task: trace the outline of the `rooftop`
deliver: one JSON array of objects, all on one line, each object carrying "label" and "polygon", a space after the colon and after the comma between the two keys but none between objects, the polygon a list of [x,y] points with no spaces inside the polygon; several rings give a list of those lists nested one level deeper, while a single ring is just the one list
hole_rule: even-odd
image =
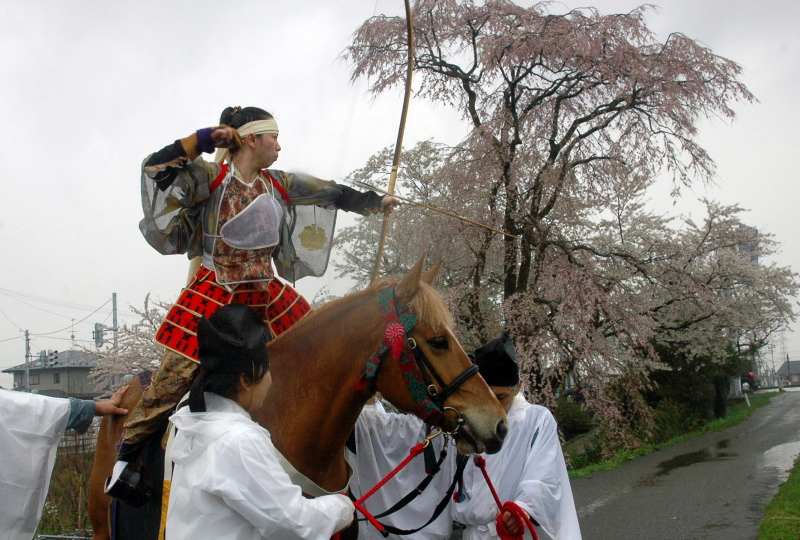
[{"label": "rooftop", "polygon": [[[29,370],[35,370],[81,368],[92,368],[96,367],[96,358],[93,354],[83,351],[78,351],[69,350],[65,351],[43,351],[38,355],[31,357],[29,364]],[[25,372],[27,364],[23,363],[18,365],[2,370],[3,373]]]}]

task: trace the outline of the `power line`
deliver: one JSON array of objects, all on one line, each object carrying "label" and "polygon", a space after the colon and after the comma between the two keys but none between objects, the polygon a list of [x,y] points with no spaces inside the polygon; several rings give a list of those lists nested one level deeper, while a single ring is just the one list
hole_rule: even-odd
[{"label": "power line", "polygon": [[[46,336],[72,329],[72,326],[76,323],[71,323],[71,325],[63,329],[57,331],[46,333],[34,333],[29,335],[36,336]],[[76,322],[79,324],[87,319],[96,313],[112,300],[107,300],[104,304],[88,315],[83,319]]]},{"label": "power line", "polygon": [[[55,300],[10,290],[8,289],[0,288],[0,295],[4,295],[11,299],[33,308],[56,316],[65,318],[70,320],[70,326],[52,332],[36,333],[31,333],[30,336],[35,337],[39,337],[52,336],[59,333],[69,331],[74,334],[74,326],[85,322],[90,317],[103,309],[111,300],[107,301],[99,307],[89,306]],[[73,309],[92,310],[87,316],[77,321],[73,317],[60,314],[34,305],[21,299],[24,298],[44,303]],[[17,324],[0,309],[0,313],[15,327],[22,332],[24,330]],[[103,321],[104,323],[114,314],[110,310]],[[15,338],[0,339],[1,343]],[[127,312],[123,312],[128,315],[135,316],[135,313]]]},{"label": "power line", "polygon": [[24,330],[14,323],[2,310],[0,310],[0,314],[1,314],[14,326],[19,330],[22,331]]},{"label": "power line", "polygon": [[[38,310],[58,316],[70,319],[73,319],[74,317],[62,315],[62,314],[47,310],[24,301],[21,298],[46,304],[73,309],[96,312],[97,310],[94,306],[69,302],[42,297],[3,288],[0,288],[0,295],[4,295],[11,299]],[[123,313],[126,315],[135,316],[136,314],[128,311],[120,312],[117,313]]]},{"label": "power line", "polygon": [[2,294],[13,298],[16,297],[20,297],[52,305],[55,305],[63,307],[69,307],[77,309],[90,310],[94,310],[95,306],[74,303],[57,300],[14,291],[0,287],[0,294]]}]

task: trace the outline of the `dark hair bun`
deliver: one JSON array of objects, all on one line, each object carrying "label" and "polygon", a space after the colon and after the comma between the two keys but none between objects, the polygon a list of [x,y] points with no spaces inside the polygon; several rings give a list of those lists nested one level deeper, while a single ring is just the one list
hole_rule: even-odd
[{"label": "dark hair bun", "polygon": [[225,108],[220,117],[220,124],[230,126],[237,129],[242,126],[253,121],[274,118],[270,113],[262,109],[254,107],[247,107],[243,108],[238,106]]},{"label": "dark hair bun", "polygon": [[224,109],[220,117],[220,125],[231,125],[232,120],[233,122],[234,115],[241,111],[241,107],[237,106],[233,107],[228,107]]}]

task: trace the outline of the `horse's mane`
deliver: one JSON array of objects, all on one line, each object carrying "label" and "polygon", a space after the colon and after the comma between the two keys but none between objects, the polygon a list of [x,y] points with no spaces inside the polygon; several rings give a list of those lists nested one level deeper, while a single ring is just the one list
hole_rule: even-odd
[{"label": "horse's mane", "polygon": [[[411,307],[417,315],[418,322],[424,322],[437,329],[453,329],[453,318],[442,296],[432,287],[426,283],[420,281],[417,293],[411,300]],[[366,288],[331,301],[316,309],[298,321],[292,328],[308,324],[316,317],[337,317],[336,312],[355,302],[357,304],[372,298],[385,289],[395,286],[394,280],[382,279],[371,284]]]},{"label": "horse's mane", "polygon": [[[420,281],[418,291],[411,301],[410,305],[420,322],[425,322],[433,328],[438,330],[453,329],[453,318],[442,296],[432,287],[426,283]],[[375,288],[377,289],[376,293],[394,285],[395,283],[389,280],[380,280],[369,287],[367,290]]]},{"label": "horse's mane", "polygon": [[[354,302],[358,304],[372,298],[385,289],[394,286],[396,282],[386,279],[374,282],[366,288],[362,290],[331,301],[311,312],[300,320],[287,332],[277,337],[275,341],[282,341],[312,322],[316,318],[321,317],[325,320],[338,317],[341,310]],[[417,316],[419,322],[425,322],[436,330],[453,330],[453,318],[444,300],[438,292],[426,283],[420,282],[416,295],[412,298],[410,305]]]}]

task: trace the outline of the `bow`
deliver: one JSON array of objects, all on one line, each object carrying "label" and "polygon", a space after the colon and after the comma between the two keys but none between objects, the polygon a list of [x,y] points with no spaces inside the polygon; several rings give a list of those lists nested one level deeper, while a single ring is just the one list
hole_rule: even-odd
[{"label": "bow", "polygon": [[[406,120],[410,101],[411,91],[412,74],[414,67],[414,41],[413,20],[410,0],[405,0],[405,7],[407,27],[408,47],[408,58],[404,100],[395,148],[394,156],[387,193],[389,195],[393,195],[399,166]],[[389,226],[390,216],[385,213],[383,221],[381,236],[376,256],[371,282],[373,282],[378,278],[381,266]]]}]

